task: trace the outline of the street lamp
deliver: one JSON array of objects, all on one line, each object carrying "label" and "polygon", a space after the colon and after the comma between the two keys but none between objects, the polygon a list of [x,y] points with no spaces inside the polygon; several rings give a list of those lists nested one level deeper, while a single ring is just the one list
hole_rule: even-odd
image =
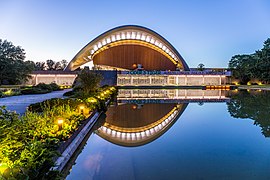
[{"label": "street lamp", "polygon": [[64,121],[62,118],[60,118],[57,120],[58,126],[58,130],[62,130]]}]

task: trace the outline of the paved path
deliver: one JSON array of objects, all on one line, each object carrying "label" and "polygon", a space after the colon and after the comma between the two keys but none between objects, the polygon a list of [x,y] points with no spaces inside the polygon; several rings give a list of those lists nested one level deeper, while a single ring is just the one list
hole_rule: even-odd
[{"label": "paved path", "polygon": [[56,98],[62,98],[64,93],[71,90],[72,89],[64,89],[66,90],[59,91],[55,91],[50,93],[44,94],[31,95],[27,95],[13,96],[4,98],[0,98],[0,106],[7,106],[7,109],[10,110],[15,111],[20,114],[23,114],[28,106],[31,104],[43,101],[47,99]]}]

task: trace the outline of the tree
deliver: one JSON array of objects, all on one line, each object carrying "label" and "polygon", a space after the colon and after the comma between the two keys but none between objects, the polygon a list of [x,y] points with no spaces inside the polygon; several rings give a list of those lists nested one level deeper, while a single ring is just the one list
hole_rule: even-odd
[{"label": "tree", "polygon": [[37,71],[41,71],[46,70],[46,63],[44,62],[36,62],[35,65],[35,70]]},{"label": "tree", "polygon": [[197,66],[197,70],[199,71],[203,71],[205,69],[205,65],[201,63]]},{"label": "tree", "polygon": [[81,88],[85,94],[89,94],[96,91],[99,88],[102,77],[103,79],[102,75],[89,70],[83,69],[78,75],[77,79],[78,85],[77,83],[77,88]]},{"label": "tree", "polygon": [[46,61],[47,69],[48,70],[55,70],[55,61],[52,60],[50,59]]},{"label": "tree", "polygon": [[20,46],[14,46],[12,43],[5,40],[0,39],[0,84],[19,84],[24,82],[29,78],[29,74],[34,70],[34,66],[32,62],[28,61],[24,62],[25,56],[24,48],[23,50]]},{"label": "tree", "polygon": [[229,63],[228,67],[232,70],[233,74],[234,77],[240,79],[241,83],[247,84],[246,83],[253,78],[259,79],[265,83],[269,83],[270,81],[270,38],[268,38],[264,43],[264,45],[262,49],[255,52],[255,53],[248,55],[237,55],[233,56],[229,62]]}]

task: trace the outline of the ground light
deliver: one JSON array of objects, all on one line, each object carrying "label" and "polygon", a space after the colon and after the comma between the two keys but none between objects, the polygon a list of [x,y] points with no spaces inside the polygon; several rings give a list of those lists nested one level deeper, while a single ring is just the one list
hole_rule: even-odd
[{"label": "ground light", "polygon": [[63,127],[64,119],[60,118],[57,120],[58,128],[60,130],[62,130]]},{"label": "ground light", "polygon": [[8,165],[5,163],[0,163],[0,174],[3,174],[6,170],[7,168],[8,170]]},{"label": "ground light", "polygon": [[84,109],[85,109],[84,105],[81,105],[79,106],[80,112],[83,116],[84,114]]}]

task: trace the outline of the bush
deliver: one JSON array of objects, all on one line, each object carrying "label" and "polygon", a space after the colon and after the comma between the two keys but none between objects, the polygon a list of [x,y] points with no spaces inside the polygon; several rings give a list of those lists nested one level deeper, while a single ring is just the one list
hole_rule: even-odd
[{"label": "bush", "polygon": [[52,90],[54,91],[61,90],[60,88],[61,87],[56,84],[57,83],[52,83],[50,84],[49,84]]},{"label": "bush", "polygon": [[21,90],[21,94],[25,95],[34,94],[43,94],[51,92],[51,91],[44,89],[35,88],[31,88],[29,89],[23,89]]},{"label": "bush", "polygon": [[3,96],[3,92],[1,90],[0,92],[0,98],[4,97]]},{"label": "bush", "polygon": [[52,91],[53,90],[51,86],[51,85],[43,83],[40,83],[33,88],[36,88],[45,90]]},{"label": "bush", "polygon": [[72,91],[65,92],[63,95],[64,96],[71,96],[75,95],[75,91],[72,90]]}]

